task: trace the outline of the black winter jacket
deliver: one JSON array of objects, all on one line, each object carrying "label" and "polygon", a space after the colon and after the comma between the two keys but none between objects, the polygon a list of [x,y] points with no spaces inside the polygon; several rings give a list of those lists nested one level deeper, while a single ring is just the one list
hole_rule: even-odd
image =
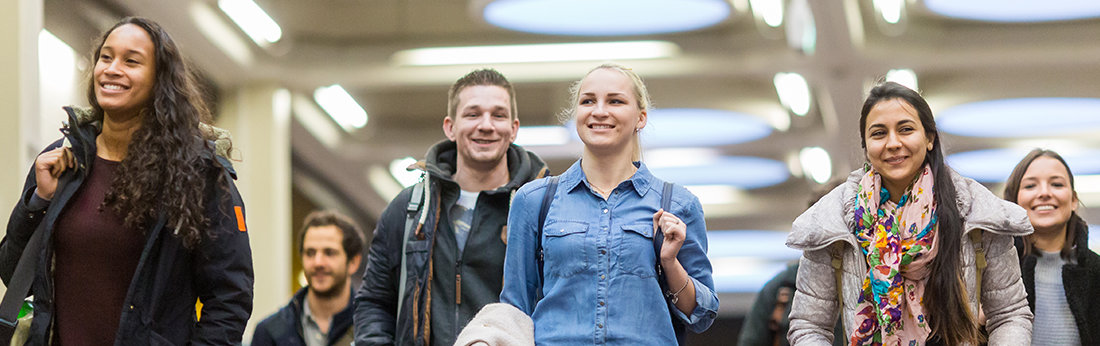
[{"label": "black winter jacket", "polygon": [[[425,190],[429,201],[423,226],[410,235],[406,253],[402,255],[407,209],[413,188],[406,188],[387,206],[378,222],[368,256],[362,284],[356,295],[356,345],[451,345],[461,330],[483,306],[498,301],[502,285],[506,232],[505,226],[512,193],[525,183],[545,175],[545,165],[540,158],[518,146],[511,144],[506,155],[510,179],[506,185],[491,191],[483,191],[478,197],[467,243],[460,259],[449,213],[459,195],[459,186],[452,179],[457,159],[456,142],[445,140],[433,146],[417,167],[427,172],[430,183]],[[397,316],[400,266],[403,262],[408,270],[400,316]]]},{"label": "black winter jacket", "polygon": [[[208,186],[205,216],[209,219],[215,238],[205,236],[194,250],[188,250],[165,224],[166,216],[162,216],[145,233],[146,241],[126,296],[114,345],[222,345],[239,344],[252,308],[253,292],[253,272],[250,248],[244,221],[243,202],[231,178],[227,187],[216,186],[219,175],[235,176],[229,161],[211,153],[206,171]],[[8,221],[7,232],[0,245],[0,276],[8,283],[28,241],[40,222],[46,222],[44,240],[31,288],[35,309],[28,345],[46,345],[51,332],[54,313],[51,236],[59,215],[79,188],[96,155],[95,138],[100,130],[100,122],[88,120],[81,111],[66,107],[71,125],[62,131],[70,142],[77,164],[75,169],[65,170],[58,183],[64,188],[56,192],[48,208],[43,211],[30,211],[26,205],[37,186],[33,167],[28,175],[21,195]],[[203,303],[201,319],[196,321],[196,299]],[[57,140],[42,152],[61,146],[64,140]]]},{"label": "black winter jacket", "polygon": [[[1077,243],[1076,264],[1066,263],[1062,268],[1062,279],[1067,301],[1077,326],[1080,339],[1082,345],[1100,345],[1100,302],[1097,298],[1100,293],[1100,256],[1087,248],[1088,240],[1088,231],[1077,233],[1075,243]],[[1017,239],[1017,250],[1022,256],[1020,260],[1022,279],[1026,289],[1029,306],[1033,313],[1035,310],[1035,269],[1038,258],[1034,253],[1029,255],[1022,255],[1023,242]]]},{"label": "black winter jacket", "polygon": [[[306,296],[308,287],[304,287],[293,296],[289,303],[274,314],[266,318],[258,324],[251,342],[252,346],[263,346],[270,345],[291,346],[306,345],[301,320],[303,308],[303,301]],[[354,302],[351,295],[347,307],[332,317],[326,345],[335,345],[349,333],[353,323]]]}]

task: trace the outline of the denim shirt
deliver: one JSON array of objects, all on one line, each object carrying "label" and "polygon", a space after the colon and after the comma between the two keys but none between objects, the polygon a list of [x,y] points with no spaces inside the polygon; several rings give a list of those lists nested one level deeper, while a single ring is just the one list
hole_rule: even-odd
[{"label": "denim shirt", "polygon": [[663,182],[652,175],[643,163],[635,163],[639,170],[630,178],[618,185],[606,201],[590,187],[577,160],[561,177],[545,222],[543,233],[544,263],[543,299],[535,297],[539,282],[536,254],[537,221],[548,179],[535,180],[521,187],[514,197],[508,220],[508,241],[501,301],[513,305],[533,317],[536,344],[575,344],[676,345],[669,310],[695,334],[706,330],[715,318],[719,303],[714,290],[711,265],[706,255],[707,247],[706,229],[701,205],[696,197],[680,185],[675,187],[672,196],[670,211],[686,224],[686,239],[676,257],[694,282],[697,307],[688,315],[671,305],[662,294],[655,271],[658,255],[654,253],[652,217],[659,209]]}]

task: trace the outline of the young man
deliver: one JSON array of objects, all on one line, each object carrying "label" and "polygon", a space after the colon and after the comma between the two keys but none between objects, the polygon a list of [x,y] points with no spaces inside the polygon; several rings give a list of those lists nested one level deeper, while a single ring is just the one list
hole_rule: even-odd
[{"label": "young man", "polygon": [[511,194],[522,185],[546,174],[545,165],[539,157],[513,144],[519,125],[513,88],[504,76],[491,68],[470,72],[454,83],[449,91],[447,114],[442,123],[447,139],[433,146],[415,167],[426,172],[425,181],[401,192],[386,208],[378,223],[368,257],[362,285],[356,293],[356,345],[452,345],[459,332],[482,306],[498,301],[502,286],[503,264],[505,254],[506,224]]},{"label": "young man", "polygon": [[299,250],[308,285],[297,292],[286,306],[258,324],[251,345],[350,345],[353,340],[353,305],[349,279],[359,267],[364,240],[360,229],[347,217],[332,211],[316,211],[307,216],[298,237]]}]

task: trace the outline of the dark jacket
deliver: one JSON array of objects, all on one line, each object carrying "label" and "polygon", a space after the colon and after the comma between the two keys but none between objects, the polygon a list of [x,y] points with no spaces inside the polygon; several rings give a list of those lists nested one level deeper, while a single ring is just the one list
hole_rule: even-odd
[{"label": "dark jacket", "polygon": [[[277,312],[266,318],[257,325],[251,344],[252,346],[279,345],[284,346],[305,345],[303,329],[301,322],[303,303],[307,293],[308,287],[304,287],[295,294],[287,305],[283,307]],[[332,317],[326,345],[335,345],[343,339],[351,330],[353,323],[354,297],[350,295],[347,307]],[[350,343],[350,337],[347,341]]]},{"label": "dark jacket", "polygon": [[[209,219],[215,238],[205,236],[195,249],[189,251],[165,224],[166,216],[162,214],[152,226],[145,230],[145,245],[127,292],[115,341],[115,345],[223,344],[239,344],[252,308],[253,290],[253,272],[248,236],[245,231],[243,202],[231,178],[226,186],[216,186],[219,175],[236,176],[227,160],[210,153],[206,172],[208,185],[205,216]],[[53,257],[51,234],[62,210],[80,187],[96,155],[95,138],[100,130],[100,122],[87,120],[76,113],[83,111],[66,107],[71,125],[62,131],[71,144],[77,164],[75,169],[66,170],[60,178],[59,185],[64,187],[56,192],[48,208],[42,211],[29,211],[27,204],[36,188],[34,168],[29,173],[20,197],[9,219],[6,235],[0,245],[0,274],[5,282],[10,280],[19,258],[39,222],[46,222],[44,240],[31,289],[35,307],[29,345],[45,345],[52,330],[53,314],[53,279],[50,264]],[[203,303],[201,319],[196,322],[195,305],[198,298]],[[63,140],[58,140],[45,149],[49,151],[62,145]]]},{"label": "dark jacket", "polygon": [[[378,222],[368,256],[362,284],[356,295],[357,306],[355,314],[356,345],[380,345],[387,344],[410,345],[451,345],[465,324],[474,317],[482,306],[498,301],[502,283],[507,217],[512,193],[524,184],[545,174],[545,164],[536,155],[512,144],[506,154],[510,180],[506,185],[491,191],[483,191],[478,197],[465,250],[460,259],[449,213],[459,195],[459,186],[452,180],[457,158],[456,143],[445,140],[433,146],[417,166],[427,172],[429,179],[425,194],[428,200],[424,225],[410,235],[406,255],[401,254],[409,201],[413,188],[405,188],[386,208]],[[399,296],[400,266],[403,257],[408,272],[400,317],[396,316]]]},{"label": "dark jacket", "polygon": [[[1066,263],[1062,268],[1062,279],[1067,301],[1077,326],[1080,339],[1082,345],[1100,345],[1100,300],[1097,299],[1100,294],[1100,256],[1088,249],[1088,230],[1076,234],[1076,264]],[[1027,298],[1031,311],[1035,312],[1035,269],[1038,258],[1033,251],[1031,255],[1022,255],[1023,242],[1017,239],[1017,249],[1022,256],[1020,260],[1022,277],[1027,294]]]},{"label": "dark jacket", "polygon": [[[789,265],[766,283],[757,295],[751,308],[742,325],[739,337],[738,345],[745,346],[758,346],[789,345],[786,335],[789,329],[789,315],[795,289],[797,273],[799,264],[797,262]],[[833,345],[847,345],[847,336],[843,334],[843,327],[838,317],[837,325],[834,329]],[[779,290],[785,290],[789,293],[784,304],[780,305],[778,300]],[[774,318],[774,313],[779,313],[781,317],[777,322]],[[780,307],[782,312],[776,312]]]}]

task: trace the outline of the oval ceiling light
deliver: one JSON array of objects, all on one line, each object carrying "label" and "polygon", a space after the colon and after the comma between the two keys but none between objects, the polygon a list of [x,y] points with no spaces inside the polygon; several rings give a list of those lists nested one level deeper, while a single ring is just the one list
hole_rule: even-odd
[{"label": "oval ceiling light", "polygon": [[[1022,149],[992,149],[964,152],[948,155],[947,160],[949,166],[961,174],[981,182],[1004,182],[1018,163],[1031,149],[1020,148]],[[1100,150],[1090,149],[1092,150],[1079,150],[1059,153],[1066,161],[1075,176],[1081,176],[1100,173]]]},{"label": "oval ceiling light", "polygon": [[648,114],[647,126],[641,131],[641,145],[647,148],[670,147],[700,147],[726,145],[748,142],[769,136],[773,129],[767,121],[759,117],[731,111],[708,109],[684,108],[671,108],[667,109],[653,109]]},{"label": "oval ceiling light", "polygon": [[950,0],[925,0],[924,5],[930,10],[943,16],[981,21],[1000,22],[1038,22],[1072,20],[1100,17],[1100,2],[1096,1],[1070,0],[1047,0],[1043,1],[1025,0],[970,0],[966,1]]},{"label": "oval ceiling light", "polygon": [[940,112],[936,119],[939,129],[952,134],[976,137],[1033,137],[1093,133],[1100,130],[1100,98],[1018,98],[976,102],[958,105]]},{"label": "oval ceiling light", "polygon": [[832,167],[830,155],[826,150],[820,147],[805,147],[800,150],[799,155],[799,161],[805,175],[819,184],[824,184],[832,177]]},{"label": "oval ceiling light", "polygon": [[654,0],[497,0],[485,5],[482,17],[490,24],[507,29],[538,34],[592,36],[642,35],[691,31],[715,25],[728,18],[732,10],[728,2],[723,0],[680,0],[676,1]]},{"label": "oval ceiling light", "polygon": [[915,73],[912,69],[890,69],[885,76],[887,82],[895,82],[916,91],[918,90],[918,79]]},{"label": "oval ceiling light", "polygon": [[777,94],[782,105],[798,116],[805,116],[808,112],[810,108],[811,98],[811,94],[808,83],[802,75],[793,72],[789,73],[781,72],[775,75],[773,80]]},{"label": "oval ceiling light", "polygon": [[755,189],[779,184],[788,180],[789,174],[786,164],[782,162],[765,158],[741,156],[726,156],[713,159],[709,162],[690,165],[673,165],[654,163],[655,167],[650,168],[653,174],[662,179],[684,185],[730,185],[744,189]]}]

